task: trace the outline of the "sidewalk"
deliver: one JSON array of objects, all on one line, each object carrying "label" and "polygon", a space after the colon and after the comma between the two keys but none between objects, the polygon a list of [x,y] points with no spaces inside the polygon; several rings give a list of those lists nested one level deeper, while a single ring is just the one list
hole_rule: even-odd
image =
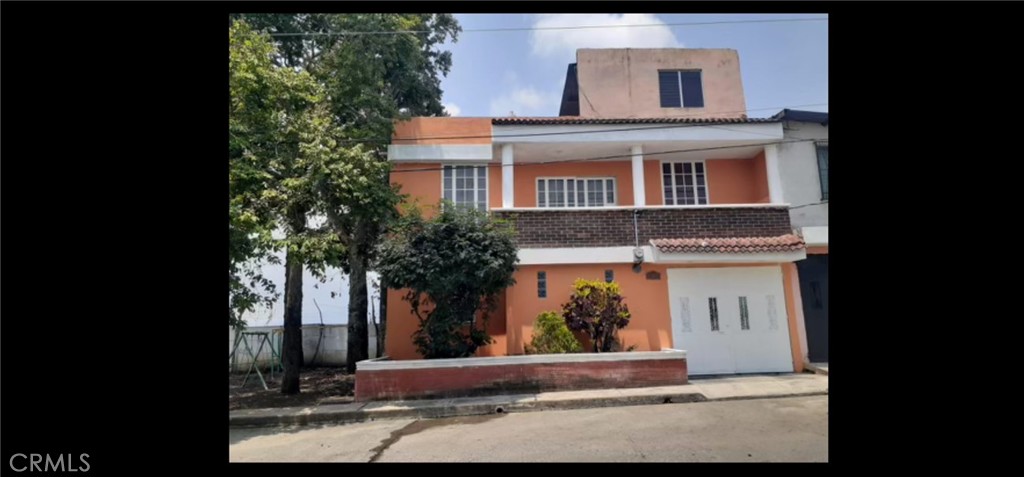
[{"label": "sidewalk", "polygon": [[230,412],[230,427],[246,427],[327,423],[343,423],[395,418],[432,418],[512,412],[674,403],[770,398],[812,395],[828,395],[828,376],[812,374],[786,374],[782,375],[757,375],[691,379],[690,384],[677,386],[549,392],[513,395],[391,402],[366,402],[318,406],[239,410]]}]

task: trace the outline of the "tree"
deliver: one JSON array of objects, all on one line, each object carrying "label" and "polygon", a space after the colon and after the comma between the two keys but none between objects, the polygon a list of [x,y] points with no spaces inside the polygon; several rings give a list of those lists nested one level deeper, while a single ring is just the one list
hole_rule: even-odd
[{"label": "tree", "polygon": [[368,291],[366,279],[367,269],[377,250],[375,244],[393,218],[397,216],[397,208],[402,199],[397,188],[387,182],[390,170],[390,163],[376,159],[360,145],[348,148],[330,145],[319,152],[324,156],[315,169],[317,191],[321,206],[331,230],[345,250],[345,254],[338,263],[349,276],[349,298],[347,368],[350,373],[355,371],[356,362],[369,358],[368,345]]},{"label": "tree", "polygon": [[569,301],[563,305],[563,317],[570,330],[585,332],[591,339],[594,352],[607,352],[620,350],[621,346],[617,336],[618,329],[626,327],[630,319],[630,312],[624,303],[617,283],[577,279],[574,284],[574,292]]},{"label": "tree", "polygon": [[[412,339],[424,358],[451,358],[472,356],[479,347],[492,342],[486,331],[489,314],[495,307],[498,293],[515,283],[513,275],[518,259],[511,228],[505,222],[493,220],[481,212],[466,208],[456,208],[447,203],[439,215],[426,222],[417,213],[406,216],[400,228],[384,246],[379,259],[379,270],[390,286],[409,289],[405,296],[419,320],[419,326]],[[475,319],[479,311],[481,319]]]},{"label": "tree", "polygon": [[[230,28],[229,65],[230,104],[229,133],[231,139],[229,154],[232,183],[232,210],[237,207],[240,226],[233,228],[232,245],[238,243],[241,256],[248,240],[253,244],[249,250],[260,252],[283,248],[286,252],[285,269],[283,365],[282,393],[299,393],[299,369],[303,362],[301,329],[302,273],[306,263],[314,273],[322,273],[322,263],[337,259],[339,245],[336,238],[310,227],[308,216],[318,203],[309,169],[322,160],[322,151],[334,139],[327,136],[331,115],[325,106],[323,89],[307,72],[274,65],[274,46],[266,36],[257,33],[243,21],[235,21]],[[274,237],[274,230],[282,232],[284,237]]]},{"label": "tree", "polygon": [[[272,33],[288,33],[300,35],[274,37],[278,47],[276,61],[283,66],[306,69],[324,85],[331,112],[338,127],[341,145],[365,144],[364,152],[373,160],[386,163],[386,147],[392,137],[395,118],[414,116],[445,116],[441,100],[440,80],[451,70],[451,52],[439,49],[447,40],[456,41],[461,28],[451,14],[237,14],[259,28]],[[350,276],[349,322],[347,363],[350,372],[354,371],[355,363],[368,358],[368,309],[365,272],[372,263],[375,245],[386,228],[388,216],[372,216],[362,213],[360,207],[346,207],[346,202],[366,204],[353,192],[336,192],[327,197],[338,208],[330,209],[337,215],[329,220],[332,228],[347,250],[341,266]],[[353,168],[380,180],[380,185],[372,185],[369,194],[389,203],[392,198],[387,170],[362,163],[362,167]],[[381,331],[386,330],[386,292],[381,291]],[[360,32],[408,32],[400,34],[323,34],[321,33]],[[344,155],[346,160],[365,161],[358,153]]]}]

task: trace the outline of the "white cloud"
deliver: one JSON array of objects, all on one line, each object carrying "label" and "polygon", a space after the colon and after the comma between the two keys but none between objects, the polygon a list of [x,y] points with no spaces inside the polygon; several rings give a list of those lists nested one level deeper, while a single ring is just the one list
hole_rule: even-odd
[{"label": "white cloud", "polygon": [[454,103],[447,103],[443,105],[445,110],[449,113],[450,116],[455,117],[461,115],[461,108]]},{"label": "white cloud", "polygon": [[534,28],[587,26],[604,26],[648,24],[656,24],[660,26],[644,27],[602,28],[559,30],[533,30],[531,34],[532,53],[539,56],[548,57],[570,62],[575,59],[575,50],[582,48],[676,48],[683,47],[670,28],[653,14],[544,14],[535,16]]},{"label": "white cloud", "polygon": [[512,111],[518,117],[533,116],[557,116],[561,97],[560,92],[548,92],[540,91],[532,87],[509,88],[507,92],[491,100],[490,105],[490,115],[501,117],[509,116]]}]

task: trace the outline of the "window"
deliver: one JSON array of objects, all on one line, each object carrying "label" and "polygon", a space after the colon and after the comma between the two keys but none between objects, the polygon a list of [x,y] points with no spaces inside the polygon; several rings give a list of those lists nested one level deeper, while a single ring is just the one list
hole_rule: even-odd
[{"label": "window", "polygon": [[711,326],[711,331],[719,331],[719,320],[717,304],[717,297],[708,297]]},{"label": "window", "polygon": [[596,207],[616,204],[615,178],[537,178],[537,207]]},{"label": "window", "polygon": [[546,298],[547,294],[546,289],[546,272],[540,270],[537,274],[537,278],[538,282],[537,288],[538,298]]},{"label": "window", "polygon": [[826,201],[828,200],[828,144],[817,144],[817,154],[819,174],[821,189],[821,200]]},{"label": "window", "polygon": [[604,273],[605,277],[605,281],[606,283],[610,283],[614,281],[614,271],[610,269],[607,270],[606,269]]},{"label": "window", "polygon": [[708,205],[705,166],[704,162],[664,162],[662,166],[664,201],[664,205]]},{"label": "window", "polygon": [[701,71],[680,71],[659,71],[660,102],[662,108],[677,108],[681,107],[692,108],[700,108],[704,107]]},{"label": "window", "polygon": [[487,166],[444,166],[443,173],[443,198],[452,202],[457,206],[463,206],[475,208],[482,211],[487,211]]},{"label": "window", "polygon": [[749,317],[749,313],[747,301],[747,297],[741,296],[739,299],[740,312],[741,326],[741,330],[750,330]]}]

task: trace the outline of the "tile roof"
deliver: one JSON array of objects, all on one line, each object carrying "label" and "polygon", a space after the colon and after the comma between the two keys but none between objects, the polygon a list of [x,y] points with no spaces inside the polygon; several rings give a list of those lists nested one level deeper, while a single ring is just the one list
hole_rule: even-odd
[{"label": "tile roof", "polygon": [[662,253],[763,253],[797,251],[805,248],[805,244],[802,238],[794,234],[787,234],[778,236],[744,237],[712,238],[659,239],[652,239],[651,243]]},{"label": "tile roof", "polygon": [[638,118],[584,118],[573,116],[565,116],[561,117],[512,117],[492,118],[492,124],[497,125],[577,125],[600,124],[660,124],[683,123],[708,124],[731,124],[780,122],[775,118],[706,118],[684,117]]}]

